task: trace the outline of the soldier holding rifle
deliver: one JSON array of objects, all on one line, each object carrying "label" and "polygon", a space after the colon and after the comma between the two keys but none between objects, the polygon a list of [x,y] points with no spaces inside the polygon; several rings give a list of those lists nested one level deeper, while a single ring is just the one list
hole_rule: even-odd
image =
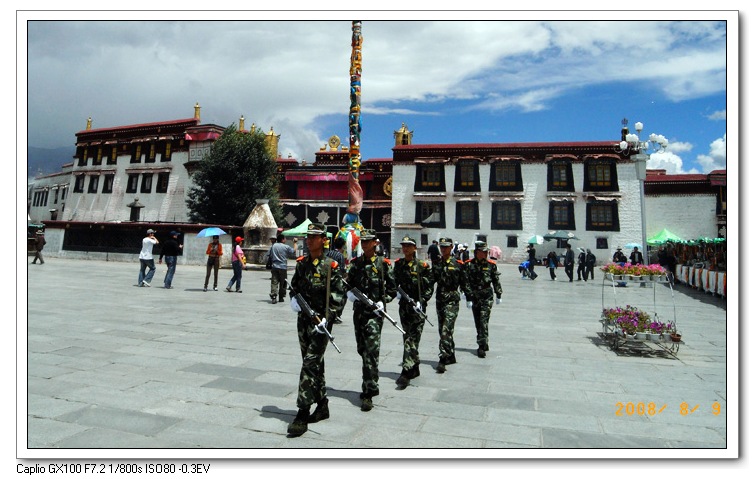
[{"label": "soldier holding rifle", "polygon": [[[333,322],[341,313],[345,305],[345,290],[338,263],[325,256],[324,251],[326,232],[324,225],[313,223],[308,226],[306,241],[309,255],[298,257],[294,274],[291,281],[291,309],[298,313],[297,328],[302,360],[297,400],[298,413],[287,430],[290,437],[301,436],[308,428],[308,423],[313,423],[329,418],[329,412],[324,373],[324,356],[328,343]],[[309,411],[312,404],[317,404],[315,411],[310,415]],[[299,305],[295,297],[301,298],[307,304]]]},{"label": "soldier holding rifle", "polygon": [[468,290],[466,277],[462,261],[456,259],[452,256],[451,251],[454,244],[452,238],[444,237],[439,240],[441,259],[433,268],[433,277],[437,284],[436,295],[436,308],[438,320],[438,328],[440,336],[439,345],[439,362],[436,369],[438,373],[445,373],[447,365],[456,363],[454,338],[453,340],[455,323],[458,315],[460,296],[459,289],[466,294]]},{"label": "soldier holding rifle", "polygon": [[469,260],[465,264],[466,274],[469,284],[467,295],[467,307],[472,309],[477,335],[477,341],[478,345],[477,354],[479,358],[485,358],[489,347],[489,340],[488,325],[493,302],[493,295],[496,295],[496,305],[501,303],[502,289],[499,279],[500,273],[498,273],[496,263],[488,258],[488,246],[486,242],[478,241],[475,243],[474,258]]},{"label": "soldier holding rifle", "polygon": [[361,234],[361,247],[364,253],[350,263],[347,273],[347,279],[350,286],[356,289],[366,297],[368,302],[358,300],[350,291],[347,297],[354,302],[354,313],[353,318],[357,349],[362,359],[362,377],[361,410],[366,412],[373,408],[372,397],[379,395],[378,372],[381,335],[386,304],[395,298],[397,294],[395,281],[390,261],[376,255],[377,238],[373,229],[364,229]]},{"label": "soldier holding rifle", "polygon": [[425,320],[427,303],[433,294],[433,282],[431,266],[425,261],[421,261],[416,258],[416,241],[408,236],[404,236],[400,242],[404,257],[395,261],[393,270],[399,292],[399,311],[401,323],[406,332],[403,337],[404,347],[402,366],[402,371],[396,382],[399,390],[403,390],[409,385],[410,381],[420,375],[419,366],[420,362],[418,349]]}]

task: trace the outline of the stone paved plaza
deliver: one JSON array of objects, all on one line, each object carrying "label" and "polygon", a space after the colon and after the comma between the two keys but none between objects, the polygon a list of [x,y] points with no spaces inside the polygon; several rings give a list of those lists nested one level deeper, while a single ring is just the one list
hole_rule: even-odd
[{"label": "stone paved plaza", "polygon": [[[515,265],[500,265],[504,303],[493,308],[490,324],[490,350],[486,359],[477,358],[472,312],[462,305],[456,327],[457,362],[444,374],[436,374],[438,331],[426,323],[420,347],[421,374],[405,391],[396,390],[402,352],[401,334],[386,321],[382,333],[380,392],[370,413],[360,411],[361,358],[356,353],[350,303],[334,333],[341,355],[330,346],[326,355],[326,374],[331,416],[298,438],[286,438],[286,429],[296,412],[297,383],[301,361],[293,312],[287,302],[271,305],[267,270],[245,270],[240,294],[223,291],[233,272],[220,271],[219,291],[203,292],[204,267],[179,265],[170,291],[161,287],[166,267],[160,264],[151,287],[136,287],[139,264],[50,258],[42,265],[28,265],[28,325],[23,322],[23,305],[19,305],[18,333],[26,336],[27,355],[19,351],[19,384],[26,382],[28,397],[19,396],[19,458],[88,457],[92,450],[109,449],[107,457],[204,457],[259,458],[324,457],[562,457],[567,449],[570,457],[634,457],[640,448],[642,457],[737,457],[737,424],[727,420],[727,395],[736,395],[736,368],[727,365],[727,354],[736,353],[736,344],[727,340],[727,323],[734,328],[739,318],[728,312],[726,300],[680,287],[673,295],[669,288],[604,288],[600,271],[594,281],[569,283],[560,268],[556,282],[540,267],[537,281],[522,281]],[[611,350],[598,335],[602,305],[634,305],[658,313],[663,320],[676,319],[684,341],[676,358],[664,352]],[[434,300],[430,301],[430,319],[437,327]],[[398,320],[396,301],[389,304],[387,311]]]}]

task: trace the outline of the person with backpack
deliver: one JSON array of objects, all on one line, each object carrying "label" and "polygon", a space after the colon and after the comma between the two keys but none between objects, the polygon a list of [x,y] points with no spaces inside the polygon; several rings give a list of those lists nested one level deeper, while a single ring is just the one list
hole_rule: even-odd
[{"label": "person with backpack", "polygon": [[589,274],[590,279],[594,280],[594,269],[596,261],[596,258],[589,248],[586,250],[585,263],[585,268],[583,276],[584,281],[587,281]]}]

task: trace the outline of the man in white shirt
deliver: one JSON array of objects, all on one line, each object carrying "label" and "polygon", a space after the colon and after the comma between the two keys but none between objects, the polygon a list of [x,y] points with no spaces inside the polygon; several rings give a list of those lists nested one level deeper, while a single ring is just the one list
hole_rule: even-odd
[{"label": "man in white shirt", "polygon": [[[142,287],[144,286],[151,287],[150,283],[154,274],[156,269],[153,256],[153,246],[159,243],[159,242],[155,236],[155,230],[151,229],[147,229],[147,236],[142,241],[142,248],[139,256],[140,264],[140,270],[138,280],[138,286]],[[149,269],[145,276],[145,271],[148,267]]]}]

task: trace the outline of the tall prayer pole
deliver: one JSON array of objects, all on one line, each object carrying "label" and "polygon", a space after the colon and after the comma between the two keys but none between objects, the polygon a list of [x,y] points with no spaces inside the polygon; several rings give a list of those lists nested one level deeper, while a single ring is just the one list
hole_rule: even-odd
[{"label": "tall prayer pole", "polygon": [[339,235],[347,242],[344,249],[345,257],[348,262],[361,254],[360,238],[363,227],[359,216],[363,203],[363,191],[359,182],[359,171],[361,163],[360,145],[361,123],[361,98],[362,46],[361,21],[352,21],[352,51],[350,61],[350,97],[351,101],[349,115],[349,161],[348,194],[349,205],[347,211],[342,220],[343,225],[340,230]]},{"label": "tall prayer pole", "polygon": [[362,44],[361,21],[352,21],[352,39],[351,43],[352,49],[350,67],[350,98],[351,102],[349,116],[349,166],[350,174],[348,180],[348,190],[349,204],[347,212],[358,216],[361,211],[363,202],[363,191],[359,182],[359,170],[361,162],[360,145],[361,123],[361,84],[362,62]]}]

